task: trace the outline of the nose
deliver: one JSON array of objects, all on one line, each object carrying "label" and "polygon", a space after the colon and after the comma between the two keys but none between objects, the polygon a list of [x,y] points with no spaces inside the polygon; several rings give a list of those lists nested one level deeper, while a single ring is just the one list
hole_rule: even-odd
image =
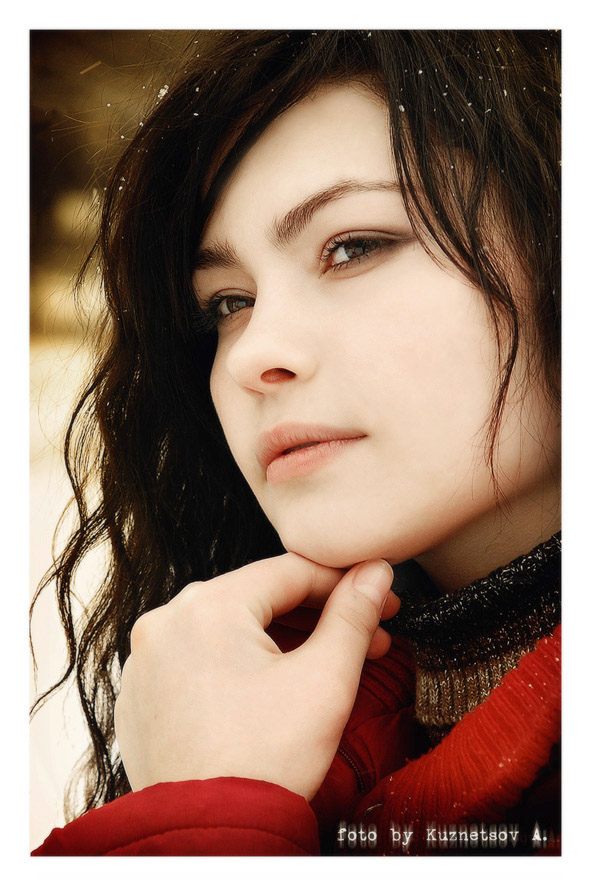
[{"label": "nose", "polygon": [[281,297],[276,291],[269,297],[265,297],[260,291],[244,328],[229,346],[225,358],[227,371],[237,384],[246,389],[262,393],[270,393],[282,385],[310,380],[317,370],[318,358],[316,343],[318,338],[310,324],[311,318],[304,313],[303,299],[296,305],[292,299]]}]

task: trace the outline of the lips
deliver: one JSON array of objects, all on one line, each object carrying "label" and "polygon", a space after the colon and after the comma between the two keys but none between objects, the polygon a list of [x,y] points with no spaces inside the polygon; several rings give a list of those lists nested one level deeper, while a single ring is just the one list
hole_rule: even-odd
[{"label": "lips", "polygon": [[359,429],[337,427],[320,424],[308,424],[284,423],[260,435],[255,450],[257,459],[264,470],[278,457],[288,452],[326,442],[361,438],[367,435]]},{"label": "lips", "polygon": [[287,449],[283,454],[288,454],[303,448],[307,448],[318,445],[320,441],[316,441],[309,443],[301,444],[297,446]]}]

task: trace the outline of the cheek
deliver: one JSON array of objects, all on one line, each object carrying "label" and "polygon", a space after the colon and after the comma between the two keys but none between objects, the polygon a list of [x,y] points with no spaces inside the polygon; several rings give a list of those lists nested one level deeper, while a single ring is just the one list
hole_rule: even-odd
[{"label": "cheek", "polygon": [[348,356],[351,377],[371,379],[373,383],[367,389],[369,396],[389,400],[388,407],[401,420],[406,415],[404,430],[424,433],[445,432],[448,427],[474,432],[474,424],[486,419],[495,387],[496,367],[496,347],[483,297],[467,284],[443,272],[427,259],[428,264],[415,262],[399,269],[395,280],[382,279],[371,297],[372,309],[368,322],[352,324]]}]

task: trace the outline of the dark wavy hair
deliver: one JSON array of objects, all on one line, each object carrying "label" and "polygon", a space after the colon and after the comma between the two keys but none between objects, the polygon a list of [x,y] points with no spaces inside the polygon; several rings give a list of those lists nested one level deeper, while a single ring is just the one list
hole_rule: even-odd
[{"label": "dark wavy hair", "polygon": [[[490,413],[488,461],[494,476],[494,445],[525,319],[508,275],[509,255],[515,256],[532,289],[526,318],[534,334],[529,367],[557,408],[559,400],[560,166],[560,32],[551,31],[382,31],[200,31],[198,48],[187,34],[189,46],[165,95],[138,130],[114,168],[105,194],[99,236],[79,279],[97,262],[103,280],[104,308],[93,375],[77,405],[67,431],[65,457],[77,513],[77,527],[36,593],[54,583],[70,661],[61,679],[35,701],[33,712],[74,673],[92,744],[80,770],[85,795],[77,810],[66,807],[68,817],[111,800],[131,790],[115,744],[113,709],[132,626],[141,614],[165,603],[191,580],[206,580],[255,560],[284,552],[281,543],[232,459],[210,398],[209,373],[216,346],[216,332],[204,323],[193,292],[192,277],[201,231],[231,170],[273,119],[324,82],[368,82],[388,102],[393,157],[410,221],[424,244],[429,234],[485,299],[497,332],[499,363],[498,391]],[[83,558],[98,545],[107,545],[109,564],[82,624],[73,621],[74,575]]]}]

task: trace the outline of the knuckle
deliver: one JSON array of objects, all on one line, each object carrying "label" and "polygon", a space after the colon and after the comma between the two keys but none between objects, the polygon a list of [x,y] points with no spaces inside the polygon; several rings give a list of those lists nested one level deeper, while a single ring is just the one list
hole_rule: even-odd
[{"label": "knuckle", "polygon": [[132,627],[130,634],[130,646],[131,650],[145,643],[151,633],[151,626],[153,619],[152,613],[143,613],[135,622]]},{"label": "knuckle", "polygon": [[375,617],[364,607],[362,608],[350,603],[345,605],[340,608],[339,613],[340,618],[350,627],[365,638],[372,635],[375,630]]},{"label": "knuckle", "polygon": [[227,595],[222,586],[215,584],[215,579],[205,582],[194,582],[187,586],[179,596],[183,598],[178,601],[181,608],[173,613],[179,626],[181,622],[191,625],[191,629],[201,634],[205,631],[211,631],[215,625],[226,620],[228,615]]},{"label": "knuckle", "polygon": [[186,586],[176,598],[192,607],[196,605],[200,607],[206,604],[210,601],[217,601],[223,594],[223,588],[226,586],[220,582],[226,576],[220,576],[206,581],[198,581],[192,582]]},{"label": "knuckle", "polygon": [[201,581],[195,581],[190,583],[183,588],[175,596],[171,602],[182,602],[188,598],[191,599],[202,592],[208,583]]},{"label": "knuckle", "polygon": [[191,609],[195,604],[197,597],[202,594],[202,590],[206,583],[204,582],[191,582],[185,586],[175,594],[172,597],[166,605],[166,611],[171,614],[173,613],[178,614],[178,610],[186,608]]},{"label": "knuckle", "polygon": [[130,649],[133,651],[134,647],[143,646],[157,633],[162,622],[163,615],[169,611],[166,606],[159,606],[155,609],[151,609],[147,612],[142,613],[139,617],[133,624],[129,636]]}]

